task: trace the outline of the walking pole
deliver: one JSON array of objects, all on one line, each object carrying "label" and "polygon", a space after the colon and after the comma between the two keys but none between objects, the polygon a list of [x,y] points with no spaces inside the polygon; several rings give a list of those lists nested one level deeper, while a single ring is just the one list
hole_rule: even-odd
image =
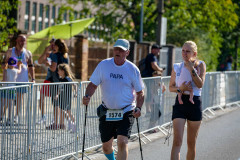
[{"label": "walking pole", "polygon": [[141,143],[140,134],[139,129],[139,125],[138,118],[136,118],[137,123],[137,127],[139,140],[140,149],[141,155],[141,160],[143,160],[142,148]]},{"label": "walking pole", "polygon": [[82,153],[82,160],[83,160],[84,155],[84,151],[85,139],[86,125],[87,111],[88,106],[86,104],[85,112],[85,116],[84,125],[84,129],[83,140]]}]

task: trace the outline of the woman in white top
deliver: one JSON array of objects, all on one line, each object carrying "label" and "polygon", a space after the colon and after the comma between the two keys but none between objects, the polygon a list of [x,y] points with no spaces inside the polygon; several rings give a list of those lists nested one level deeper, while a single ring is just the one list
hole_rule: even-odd
[{"label": "woman in white top", "polygon": [[[182,57],[184,62],[176,64],[174,64],[174,70],[172,70],[170,82],[169,87],[170,92],[182,93],[182,98],[183,104],[180,104],[178,100],[178,96],[176,97],[175,104],[173,107],[172,119],[173,121],[173,142],[171,154],[171,160],[180,160],[180,151],[182,143],[183,136],[185,124],[187,120],[187,141],[188,149],[186,157],[187,160],[194,160],[196,152],[196,141],[200,126],[202,118],[201,95],[201,90],[203,86],[205,80],[206,68],[204,61],[197,60],[197,45],[192,41],[188,41],[183,44],[182,50]],[[186,82],[182,82],[182,76],[179,76],[183,73],[191,77],[192,81]],[[192,89],[194,94],[193,98],[194,104],[189,101],[190,96],[189,94]],[[196,72],[196,69],[200,71],[198,75]]]}]

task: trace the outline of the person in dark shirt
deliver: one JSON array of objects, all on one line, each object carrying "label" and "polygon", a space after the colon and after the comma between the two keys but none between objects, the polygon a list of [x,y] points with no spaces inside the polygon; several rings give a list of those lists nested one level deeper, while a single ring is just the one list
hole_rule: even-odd
[{"label": "person in dark shirt", "polygon": [[230,54],[227,58],[226,63],[227,61],[227,65],[226,69],[227,71],[231,71],[232,69],[232,65],[233,59],[231,55]]},{"label": "person in dark shirt", "polygon": [[[44,79],[44,83],[50,83],[52,75],[53,72],[49,69],[56,70],[57,66],[57,55],[53,52],[54,44],[56,40],[57,39],[53,38],[49,41],[50,45],[45,48],[44,53],[40,56],[38,60],[38,64],[46,64],[46,66],[48,66],[47,76],[45,80]],[[39,108],[41,112],[41,119],[36,123],[39,124],[46,123],[47,119],[47,117],[44,110],[44,102],[45,96],[49,95],[49,93],[47,87],[50,87],[48,86],[44,86],[41,88],[40,95],[40,101]]]},{"label": "person in dark shirt", "polygon": [[[151,48],[151,53],[148,54],[145,60],[145,68],[143,71],[141,76],[144,77],[152,77],[161,75],[164,69],[160,68],[159,66],[159,62],[157,58],[158,54],[159,55],[161,47],[159,45],[155,44],[153,44]],[[152,99],[155,95],[153,94],[152,90],[148,89],[146,95],[145,103],[146,105],[147,112],[149,112],[151,116],[151,117],[158,109],[160,113],[159,106],[156,110],[156,105],[153,105],[153,103]],[[152,82],[154,81],[145,81],[145,84],[146,88],[152,88],[159,87],[154,85],[156,84]],[[156,73],[158,74],[155,74]]]},{"label": "person in dark shirt", "polygon": [[145,60],[145,68],[142,74],[142,77],[153,77],[156,72],[160,75],[162,74],[160,73],[162,73],[164,69],[159,67],[159,63],[157,57],[159,55],[161,47],[158,45],[157,44],[153,44],[151,49],[151,53],[148,54]]},{"label": "person in dark shirt", "polygon": [[[51,39],[53,40],[49,41],[50,44],[45,50],[38,60],[39,65],[40,64],[45,64],[48,68],[47,76],[45,81],[43,82],[46,83],[52,83],[59,82],[58,68],[57,68],[59,64],[65,63],[67,64],[69,63],[68,48],[64,40],[60,39]],[[45,96],[50,96],[53,103],[54,103],[57,90],[58,90],[58,85],[52,85],[48,86],[46,85],[41,89],[40,100],[40,109],[42,113],[41,112],[42,115],[40,121],[36,124],[46,123],[47,118],[44,113],[44,107],[45,109],[44,102]],[[53,109],[54,115],[54,121],[58,120],[57,119],[57,109],[55,109],[55,105]],[[58,128],[54,123],[52,124],[51,124],[49,129],[56,129]]]}]

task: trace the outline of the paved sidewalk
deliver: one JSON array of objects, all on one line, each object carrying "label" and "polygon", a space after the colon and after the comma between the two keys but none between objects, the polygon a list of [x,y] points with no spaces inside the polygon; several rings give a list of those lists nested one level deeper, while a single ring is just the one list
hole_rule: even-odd
[{"label": "paved sidewalk", "polygon": [[[162,134],[164,133],[159,132],[155,133],[147,134],[147,137],[152,141],[150,142],[145,138],[141,138],[147,143],[145,144],[142,142],[143,151],[144,155],[144,160],[148,160],[147,155],[147,154],[153,154],[154,157],[154,153],[159,151],[161,150],[162,151],[166,150],[166,153],[162,153],[165,154],[160,157],[169,157],[164,159],[169,159],[172,142],[172,136],[169,141],[169,146],[167,141],[166,144],[164,144],[166,135]],[[129,141],[129,160],[140,160],[141,158],[140,150],[139,147],[139,143],[138,138],[134,137],[136,138],[131,138]],[[230,112],[237,110],[240,114],[240,109],[236,107],[233,107],[225,109],[225,111],[219,110],[216,111],[216,115],[213,117],[209,119],[205,119],[204,118],[203,123],[201,126],[200,133],[202,128],[203,129],[207,123],[221,116],[226,114],[230,114]],[[106,158],[102,152],[102,150],[100,146],[99,148],[94,151],[88,152],[87,153],[87,154],[91,160],[106,160]],[[156,153],[157,156],[160,153]],[[75,158],[69,158],[72,160]],[[79,155],[79,159],[81,156],[82,155]],[[153,150],[152,152],[148,150]],[[84,160],[86,159],[88,158],[84,158]],[[155,160],[159,160],[158,158]],[[186,131],[185,134],[186,136]],[[153,160],[155,159],[150,159]]]},{"label": "paved sidewalk", "polygon": [[[240,158],[239,146],[240,142],[239,134],[240,132],[240,108],[236,109],[236,108],[225,114],[221,114],[214,118],[210,120],[206,121],[204,120],[200,128],[200,129],[197,141],[196,151],[196,160],[239,160]],[[162,138],[143,146],[144,160],[169,160],[170,158],[172,142],[172,136],[170,139],[170,145],[164,145],[164,139]],[[185,160],[187,152],[187,140],[186,127],[184,132],[183,142],[181,150],[180,160]],[[131,160],[141,160],[139,148],[131,149],[128,159]]]}]

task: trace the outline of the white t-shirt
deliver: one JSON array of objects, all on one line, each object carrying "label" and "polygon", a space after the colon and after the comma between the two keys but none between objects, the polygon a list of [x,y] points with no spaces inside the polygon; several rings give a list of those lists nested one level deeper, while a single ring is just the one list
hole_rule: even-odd
[{"label": "white t-shirt", "polygon": [[[16,82],[16,81],[18,74],[18,72],[17,74],[18,70],[14,68],[13,69],[9,69],[8,67],[7,72],[7,77],[6,82]],[[14,86],[14,84],[8,84],[8,86]]]},{"label": "white t-shirt", "polygon": [[[202,88],[198,88],[192,80],[191,74],[188,69],[184,67],[184,62],[180,63],[175,63],[174,66],[174,70],[176,74],[176,80],[175,78],[176,85],[177,87],[181,86],[182,83],[186,81],[187,82],[191,81],[191,83],[193,90],[193,94],[196,96],[201,96],[201,94]],[[206,67],[206,65],[204,61],[199,61],[199,66],[202,62]],[[183,92],[189,94],[189,91],[188,91]],[[196,73],[198,73],[197,70]]]},{"label": "white t-shirt", "polygon": [[128,105],[131,105],[124,109],[124,113],[126,112],[134,109],[136,105],[136,96],[135,91],[138,92],[142,90],[143,90],[144,86],[143,82],[141,78],[140,72],[136,65],[135,65],[131,62],[127,60],[126,60],[124,64],[120,66],[117,66],[114,62],[114,58],[109,58],[100,62],[94,71],[90,79],[90,81],[94,84],[98,86],[99,85],[101,86],[102,100],[107,107],[107,108],[112,109],[121,109]]}]

